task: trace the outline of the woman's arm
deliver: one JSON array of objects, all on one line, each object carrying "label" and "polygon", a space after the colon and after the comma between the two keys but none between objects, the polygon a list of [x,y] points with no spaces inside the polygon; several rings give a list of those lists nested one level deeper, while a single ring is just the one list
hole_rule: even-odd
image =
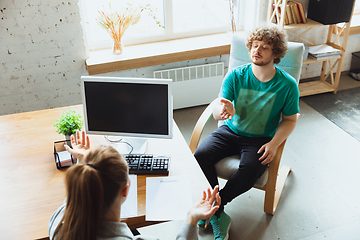
[{"label": "woman's arm", "polygon": [[71,143],[72,147],[71,149],[68,145],[64,145],[66,150],[73,156],[78,159],[79,162],[84,163],[85,163],[85,158],[88,153],[90,150],[90,141],[89,136],[86,135],[84,131],[82,131],[80,139],[80,132],[78,131],[76,132],[77,138],[77,144],[73,135],[71,137]]},{"label": "woman's arm", "polygon": [[219,187],[217,185],[211,193],[210,189],[207,190],[207,194],[204,190],[203,194],[203,198],[191,207],[188,212],[185,221],[179,233],[176,238],[178,240],[198,240],[197,228],[196,226],[198,221],[210,218],[218,209],[221,202],[220,195],[219,197],[218,191]]}]

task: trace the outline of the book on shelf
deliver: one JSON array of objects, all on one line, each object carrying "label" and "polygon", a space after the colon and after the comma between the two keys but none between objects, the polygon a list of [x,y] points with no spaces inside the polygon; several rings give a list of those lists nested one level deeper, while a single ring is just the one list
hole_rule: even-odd
[{"label": "book on shelf", "polygon": [[321,44],[312,46],[309,46],[309,55],[314,58],[317,59],[323,58],[340,56],[341,55],[341,51],[325,43]]},{"label": "book on shelf", "polygon": [[[273,5],[273,12],[275,12],[274,17],[274,22],[277,23],[278,23],[278,18],[280,22],[281,20],[281,10],[282,6],[280,3],[277,9],[277,10],[276,12],[275,5],[274,3]],[[285,10],[284,19],[284,24],[287,25],[289,24],[289,21]]]},{"label": "book on shelf", "polygon": [[286,11],[286,7],[285,5],[284,12],[285,10],[284,17],[285,25],[289,25],[289,21]]},{"label": "book on shelf", "polygon": [[306,21],[306,17],[303,5],[302,3],[298,1],[292,0],[292,2],[294,2],[297,6],[299,12],[300,18],[302,23],[306,23],[307,19]]},{"label": "book on shelf", "polygon": [[317,60],[329,58],[336,57],[340,57],[341,55],[340,53],[336,54],[335,52],[335,54],[323,55],[319,56],[315,56],[309,53],[308,55],[312,58]]},{"label": "book on shelf", "polygon": [[298,23],[302,23],[301,16],[300,18],[300,14],[297,4],[294,2],[293,2],[296,15],[298,22]]},{"label": "book on shelf", "polygon": [[289,3],[289,4],[291,11],[293,19],[293,24],[298,24],[299,23],[296,16],[294,5],[290,2]]},{"label": "book on shelf", "polygon": [[288,20],[289,24],[293,24],[294,22],[293,23],[293,18],[291,10],[289,4],[287,3],[285,7],[286,11],[286,13]]},{"label": "book on shelf", "polygon": [[[288,0],[285,5],[284,10],[285,11],[283,15],[284,17],[284,23],[285,25],[294,24],[305,23],[307,22],[303,5],[301,2],[293,0]],[[273,12],[272,18],[272,22],[277,23],[281,20],[282,6],[282,4],[272,4]],[[276,10],[275,6],[278,6]]]}]

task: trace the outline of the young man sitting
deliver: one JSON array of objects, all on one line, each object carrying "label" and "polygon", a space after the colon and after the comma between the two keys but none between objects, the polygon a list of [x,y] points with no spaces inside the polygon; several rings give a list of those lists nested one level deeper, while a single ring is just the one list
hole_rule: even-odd
[{"label": "young man sitting", "polygon": [[[288,49],[286,32],[276,27],[262,27],[250,32],[246,42],[252,63],[241,66],[229,71],[223,81],[219,97],[213,109],[213,115],[216,120],[225,120],[223,125],[202,141],[194,155],[213,189],[218,183],[217,175],[214,165],[223,158],[234,155],[241,155],[238,169],[230,178],[224,187],[220,190],[221,204],[218,211],[210,218],[215,240],[227,239],[232,219],[224,211],[224,206],[236,197],[252,188],[256,181],[264,172],[275,156],[278,146],[288,137],[295,127],[299,110],[299,92],[296,80],[287,73],[275,66],[285,55]],[[201,220],[197,223],[200,228],[205,226],[205,221]]]}]

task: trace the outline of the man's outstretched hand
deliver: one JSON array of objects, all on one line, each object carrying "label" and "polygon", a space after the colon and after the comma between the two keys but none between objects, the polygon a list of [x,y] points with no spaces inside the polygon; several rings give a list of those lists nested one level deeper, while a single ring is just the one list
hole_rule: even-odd
[{"label": "man's outstretched hand", "polygon": [[227,119],[231,120],[232,118],[235,114],[235,109],[232,102],[227,99],[223,98],[219,100],[221,101],[219,102],[223,105],[222,109],[220,113],[221,118],[223,119]]}]

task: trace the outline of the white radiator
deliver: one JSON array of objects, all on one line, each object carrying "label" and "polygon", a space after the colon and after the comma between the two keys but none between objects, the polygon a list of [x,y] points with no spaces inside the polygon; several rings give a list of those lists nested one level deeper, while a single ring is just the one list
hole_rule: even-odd
[{"label": "white radiator", "polygon": [[224,62],[219,63],[200,65],[188,67],[169,69],[157,71],[154,71],[154,78],[172,79],[173,83],[173,105],[174,109],[177,109],[207,104],[214,100],[218,95],[224,75]]}]

